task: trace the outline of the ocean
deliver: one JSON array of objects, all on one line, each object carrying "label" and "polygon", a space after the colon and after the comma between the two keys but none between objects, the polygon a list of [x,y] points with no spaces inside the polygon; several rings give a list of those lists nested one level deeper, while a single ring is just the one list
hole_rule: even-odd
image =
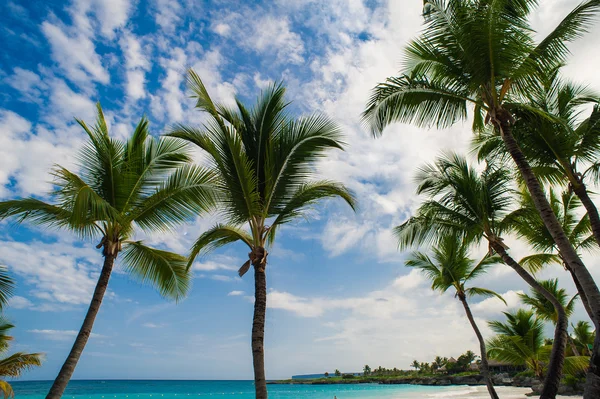
[{"label": "ocean", "polygon": [[[63,397],[65,399],[171,399],[216,397],[226,399],[252,399],[254,395],[253,381],[189,381],[131,380],[99,380],[95,381],[81,380],[73,380],[69,385]],[[485,387],[454,386],[446,387],[418,386],[412,385],[347,384],[345,385],[268,385],[269,399],[333,399],[334,395],[339,399],[459,399],[465,398],[476,399],[490,398]],[[17,399],[44,399],[51,383],[50,381],[21,381],[12,383]],[[523,388],[499,387],[499,393],[503,399],[525,399],[525,393],[531,391]]]}]

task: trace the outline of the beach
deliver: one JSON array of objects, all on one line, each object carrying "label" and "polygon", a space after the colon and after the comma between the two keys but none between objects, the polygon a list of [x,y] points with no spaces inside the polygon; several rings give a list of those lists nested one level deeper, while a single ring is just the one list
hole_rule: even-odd
[{"label": "beach", "polygon": [[[189,381],[125,380],[88,381],[78,380],[70,383],[63,397],[67,399],[170,399],[192,397],[210,397],[248,399],[254,398],[254,387],[252,381]],[[270,385],[269,390],[269,397],[273,399],[331,399],[335,396],[339,399],[488,399],[489,395],[484,386],[448,386],[442,387],[410,385],[387,385],[373,384],[335,385]],[[49,381],[14,382],[16,397],[28,399],[44,399],[49,385]],[[527,399],[525,394],[532,391],[528,388],[506,387],[497,387],[497,391],[501,399]],[[563,399],[579,399],[576,395],[566,397],[556,397]]]}]

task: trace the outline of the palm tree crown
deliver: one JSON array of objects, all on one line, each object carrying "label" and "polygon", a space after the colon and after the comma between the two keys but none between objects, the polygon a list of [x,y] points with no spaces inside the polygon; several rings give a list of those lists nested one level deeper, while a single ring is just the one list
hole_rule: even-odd
[{"label": "palm tree crown", "polygon": [[[281,225],[305,215],[310,205],[321,199],[329,197],[341,197],[354,209],[355,203],[352,194],[339,183],[328,181],[312,181],[314,164],[330,149],[342,149],[341,133],[337,125],[325,116],[317,115],[294,119],[286,112],[285,89],[281,84],[273,85],[265,91],[252,109],[248,109],[237,99],[235,109],[214,103],[201,80],[193,71],[189,71],[188,83],[197,101],[196,108],[208,114],[208,119],[201,128],[177,125],[169,135],[187,140],[201,148],[210,159],[210,170],[215,174],[218,193],[217,209],[226,221],[203,233],[193,246],[190,262],[198,255],[235,241],[242,241],[252,249],[263,247],[274,239],[276,231]],[[243,224],[248,224],[249,233],[240,228]],[[242,276],[248,269],[248,264],[239,272]]]},{"label": "palm tree crown", "polygon": [[0,203],[0,218],[19,216],[19,221],[26,221],[45,226],[69,230],[84,238],[99,239],[98,248],[102,248],[104,256],[110,255],[115,256],[123,250],[123,267],[134,276],[157,287],[161,294],[169,298],[180,299],[185,295],[189,287],[189,277],[186,271],[186,257],[147,246],[141,241],[133,240],[135,226],[148,233],[168,231],[211,207],[211,172],[199,167],[186,164],[190,159],[184,142],[170,138],[155,139],[150,136],[148,120],[143,117],[127,143],[110,138],[102,109],[99,104],[96,125],[90,128],[83,120],[77,120],[88,135],[88,142],[80,154],[80,175],[57,165],[53,172],[55,188],[51,195],[55,203],[47,203],[35,198],[18,199]]},{"label": "palm tree crown", "polygon": [[413,253],[405,264],[418,269],[424,273],[432,283],[431,289],[444,293],[449,289],[453,288],[457,297],[462,299],[478,295],[486,297],[497,297],[503,301],[505,300],[499,295],[491,290],[477,287],[465,287],[467,283],[486,272],[492,265],[500,263],[501,259],[496,256],[487,256],[477,263],[469,257],[468,247],[459,235],[446,235],[432,251],[432,256],[419,252]]},{"label": "palm tree crown", "polygon": [[[520,293],[519,296],[523,303],[532,307],[536,314],[541,320],[549,321],[556,323],[558,319],[556,310],[552,304],[538,292],[534,290],[529,294]],[[564,288],[558,288],[558,279],[551,279],[538,282],[559,301],[565,310],[567,317],[570,317],[573,313],[578,295],[569,298],[569,296]]]}]

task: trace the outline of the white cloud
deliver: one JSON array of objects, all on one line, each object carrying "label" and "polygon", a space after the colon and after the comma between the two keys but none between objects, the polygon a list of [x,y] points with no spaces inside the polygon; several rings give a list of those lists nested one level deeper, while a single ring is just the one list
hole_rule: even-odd
[{"label": "white cloud", "polygon": [[155,17],[156,22],[165,32],[169,33],[173,33],[181,20],[181,14],[183,11],[181,4],[176,0],[155,0],[155,8],[156,12]]},{"label": "white cloud", "polygon": [[13,74],[5,78],[5,82],[12,87],[22,93],[21,100],[24,100],[40,104],[42,103],[45,90],[47,90],[47,84],[43,81],[39,75],[31,71],[16,66],[13,70]]},{"label": "white cloud", "polygon": [[147,322],[149,323],[146,323],[142,324],[143,327],[155,329],[156,328],[161,328],[165,326],[165,324],[163,323],[158,324]]},{"label": "white cloud", "polygon": [[32,308],[34,304],[28,299],[24,297],[20,296],[12,296],[14,297],[10,298],[8,306],[9,308],[22,309]]},{"label": "white cloud", "polygon": [[260,53],[274,53],[278,63],[287,64],[285,63],[299,64],[304,62],[303,54],[305,50],[303,41],[299,35],[291,30],[289,18],[285,17],[268,15],[252,20],[251,32],[243,31],[240,33],[244,36],[240,37],[246,45]]},{"label": "white cloud", "polygon": [[[31,330],[27,330],[27,332],[37,334],[42,336],[47,339],[59,341],[67,341],[72,339],[72,338],[77,336],[78,331],[74,330],[65,330],[43,329],[33,329]],[[102,338],[107,336],[95,333],[91,333],[89,338]]]},{"label": "white cloud", "polygon": [[67,28],[58,26],[47,21],[42,22],[42,31],[50,43],[52,50],[52,57],[55,62],[59,64],[69,79],[77,83],[84,84],[90,80],[105,84],[109,83],[110,77],[103,65],[99,55],[96,53],[95,46],[91,39],[78,31],[70,34],[66,32]]},{"label": "white cloud", "polygon": [[43,301],[69,305],[88,305],[94,289],[102,258],[100,253],[88,247],[78,247],[71,241],[60,241],[53,243],[34,241],[27,243],[2,240],[0,244],[0,261],[9,267],[12,272],[24,277],[27,284],[35,287],[29,294]]},{"label": "white cloud", "polygon": [[226,295],[231,296],[241,296],[245,295],[245,292],[243,291],[235,290],[230,292]]},{"label": "white cloud", "polygon": [[511,290],[501,294],[501,295],[506,302],[506,306],[500,299],[494,297],[488,298],[472,306],[472,310],[477,313],[485,315],[497,315],[501,312],[511,310],[517,308],[522,305],[519,298],[518,294],[523,293],[523,291],[515,291]]},{"label": "white cloud", "polygon": [[214,255],[211,259],[202,262],[198,261],[193,264],[193,270],[202,271],[211,271],[222,270],[237,271],[241,266],[243,262],[231,257],[222,255]]},{"label": "white cloud", "polygon": [[[53,164],[60,162],[66,167],[72,166],[69,162],[75,146],[81,142],[80,138],[74,137],[69,129],[57,132],[52,131],[39,127],[35,128],[28,120],[13,112],[0,109],[0,129],[2,133],[0,137],[0,197],[7,197],[10,193],[26,196],[34,194],[39,195],[44,194],[50,190],[51,177],[48,173]],[[61,107],[70,106],[70,98],[57,92],[57,97],[53,97],[51,102],[62,101]],[[7,186],[14,182],[9,191]],[[73,107],[82,107],[81,103]]]},{"label": "white cloud", "polygon": [[150,64],[137,36],[129,32],[128,32],[123,35],[119,41],[122,50],[125,56],[126,78],[127,78],[126,89],[126,94],[134,100],[137,100],[146,97],[146,89],[145,85],[146,81],[145,74],[150,68]]},{"label": "white cloud", "polygon": [[214,25],[213,24],[212,30],[218,34],[225,37],[229,36],[230,32],[231,32],[231,28],[228,24],[222,23],[218,23]]}]

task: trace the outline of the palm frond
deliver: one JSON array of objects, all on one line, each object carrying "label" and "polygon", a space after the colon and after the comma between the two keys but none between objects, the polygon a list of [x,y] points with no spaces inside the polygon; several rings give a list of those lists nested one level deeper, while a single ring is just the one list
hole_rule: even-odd
[{"label": "palm frond", "polygon": [[364,121],[373,135],[381,135],[385,127],[393,122],[410,123],[423,127],[434,126],[438,128],[447,128],[459,120],[464,120],[467,116],[467,104],[471,103],[478,104],[483,107],[479,102],[469,97],[468,93],[461,92],[452,87],[448,87],[441,82],[433,82],[422,76],[404,76],[388,78],[385,83],[379,84],[374,90],[362,116]]},{"label": "palm frond", "polygon": [[122,263],[127,272],[144,283],[148,283],[157,289],[162,296],[178,301],[185,297],[189,290],[191,282],[191,278],[187,268],[187,258],[178,254],[149,247],[145,245],[140,241],[129,241],[125,243]]},{"label": "palm frond", "polygon": [[34,353],[30,354],[21,352],[18,352],[0,360],[0,375],[7,376],[15,378],[20,377],[23,372],[29,370],[34,367],[41,366],[43,355],[39,353]]},{"label": "palm frond", "polygon": [[192,247],[188,259],[188,269],[190,268],[196,258],[200,255],[206,254],[222,246],[238,241],[242,241],[251,248],[253,247],[253,238],[247,233],[236,226],[228,225],[218,224],[201,234]]},{"label": "palm frond", "polygon": [[2,311],[8,303],[14,292],[15,287],[15,283],[8,271],[7,267],[3,265],[0,265],[0,311]]},{"label": "palm frond", "polygon": [[204,213],[214,209],[217,194],[214,187],[215,175],[211,170],[194,165],[185,165],[174,172],[161,184],[155,189],[155,193],[141,201],[127,217],[129,221],[134,221],[143,229],[147,231],[162,231],[171,230],[180,224],[189,220],[196,215]]},{"label": "palm frond", "polygon": [[294,193],[281,210],[277,211],[277,216],[270,226],[278,226],[299,217],[306,215],[306,211],[309,206],[325,198],[333,198],[337,197],[342,199],[354,210],[356,210],[356,200],[353,194],[340,183],[328,181],[319,181],[304,184]]},{"label": "palm frond", "polygon": [[492,290],[476,287],[471,287],[465,290],[465,292],[468,297],[479,296],[485,297],[486,298],[495,297],[499,299],[506,305],[507,305],[507,303],[505,299],[499,294]]}]

